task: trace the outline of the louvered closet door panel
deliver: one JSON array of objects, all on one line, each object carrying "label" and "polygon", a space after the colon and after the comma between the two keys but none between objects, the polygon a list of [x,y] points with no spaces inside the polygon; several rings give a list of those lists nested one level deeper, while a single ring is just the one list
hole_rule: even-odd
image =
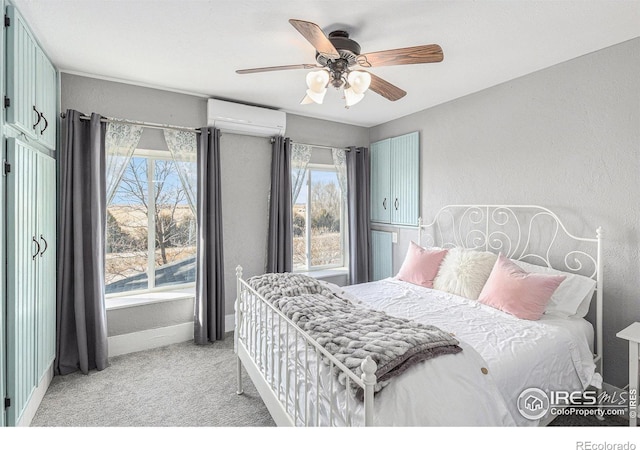
[{"label": "louvered closet door panel", "polygon": [[373,281],[375,281],[393,276],[392,269],[392,234],[393,233],[373,230],[372,232],[372,248],[373,270]]},{"label": "louvered closet door panel", "polygon": [[13,6],[7,6],[7,12],[11,25],[6,28],[6,71],[7,95],[10,100],[10,106],[7,110],[6,118],[7,122],[24,132],[28,137],[36,138],[36,132],[34,125],[38,120],[38,115],[33,109],[36,105],[36,43],[28,29],[26,23]]},{"label": "louvered closet door panel", "polygon": [[391,175],[391,223],[402,225],[418,225],[419,197],[419,145],[418,132],[391,138],[391,162],[392,166]]},{"label": "louvered closet door panel", "polygon": [[57,110],[56,101],[57,77],[55,69],[42,50],[38,48],[36,51],[37,56],[36,61],[36,70],[37,74],[36,79],[36,104],[38,109],[42,115],[42,119],[36,128],[37,137],[40,142],[51,150],[55,150],[56,144],[56,116]]},{"label": "louvered closet door panel", "polygon": [[55,300],[56,284],[55,280],[56,252],[56,175],[55,160],[39,152],[38,157],[37,183],[38,205],[37,211],[38,221],[38,234],[37,238],[40,244],[40,252],[37,258],[38,262],[38,270],[36,283],[37,323],[36,327],[37,345],[37,378],[38,384],[51,364],[55,355]]},{"label": "louvered closet door panel", "polygon": [[35,241],[37,223],[36,208],[37,152],[22,142],[12,138],[7,140],[7,158],[11,165],[11,171],[7,176],[7,309],[7,395],[11,400],[11,405],[7,410],[7,421],[10,426],[18,422],[36,386],[36,325],[35,282],[37,267],[37,245]]},{"label": "louvered closet door panel", "polygon": [[391,219],[390,184],[390,140],[386,139],[371,144],[370,149],[371,171],[371,221],[382,223],[389,223]]}]

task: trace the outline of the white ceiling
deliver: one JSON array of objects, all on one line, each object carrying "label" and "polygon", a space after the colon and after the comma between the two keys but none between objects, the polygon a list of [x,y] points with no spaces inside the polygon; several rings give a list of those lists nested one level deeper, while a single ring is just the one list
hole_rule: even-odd
[{"label": "white ceiling", "polygon": [[[486,88],[609,46],[640,36],[640,1],[566,0],[445,1],[247,0],[12,0],[25,17],[47,53],[60,70],[92,75],[272,107],[303,115],[366,126],[373,126]],[[396,102],[391,102],[370,91],[358,105],[346,110],[340,92],[330,89],[323,105],[299,105],[306,88],[304,70],[238,75],[236,69],[293,64],[314,63],[315,50],[288,22],[289,17],[318,23],[326,33],[343,28],[361,45],[363,53],[437,42],[443,48],[444,61],[440,63],[376,68],[370,71],[407,91],[407,96]]]}]

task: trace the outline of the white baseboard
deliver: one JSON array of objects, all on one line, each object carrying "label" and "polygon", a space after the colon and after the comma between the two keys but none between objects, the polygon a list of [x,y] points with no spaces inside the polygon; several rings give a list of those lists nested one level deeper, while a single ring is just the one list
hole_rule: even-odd
[{"label": "white baseboard", "polygon": [[193,322],[189,322],[181,324],[165,327],[144,330],[137,332],[113,336],[108,337],[109,357],[121,355],[187,341],[194,339],[194,329]]},{"label": "white baseboard", "polygon": [[43,376],[31,397],[28,404],[16,426],[23,427],[29,427],[45,395],[53,377],[53,362]]}]

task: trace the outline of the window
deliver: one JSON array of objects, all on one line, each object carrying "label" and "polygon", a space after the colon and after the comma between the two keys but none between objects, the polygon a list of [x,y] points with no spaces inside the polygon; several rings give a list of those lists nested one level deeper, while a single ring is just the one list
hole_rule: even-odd
[{"label": "window", "polygon": [[345,208],[336,170],[333,165],[324,165],[310,164],[304,174],[304,178],[301,189],[293,203],[293,271],[308,271],[345,266],[345,246],[346,232]]},{"label": "window", "polygon": [[180,286],[195,282],[196,232],[196,220],[179,177],[175,163],[167,151],[136,150],[120,181],[113,199],[107,209],[105,284],[107,294],[141,291]]}]

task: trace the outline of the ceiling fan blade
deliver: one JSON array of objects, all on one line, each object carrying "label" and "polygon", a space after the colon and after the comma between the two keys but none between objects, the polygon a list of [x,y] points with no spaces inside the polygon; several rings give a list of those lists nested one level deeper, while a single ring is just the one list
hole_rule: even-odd
[{"label": "ceiling fan blade", "polygon": [[340,57],[339,53],[331,42],[318,25],[314,23],[302,20],[290,19],[289,21],[314,47],[320,54],[330,59],[336,59]]},{"label": "ceiling fan blade", "polygon": [[395,101],[400,99],[406,95],[406,91],[403,90],[381,78],[369,72],[371,76],[371,83],[369,89],[386,98],[391,101]]},{"label": "ceiling fan blade", "polygon": [[246,74],[264,72],[278,71],[282,70],[303,69],[311,69],[323,67],[315,64],[314,64],[300,64],[296,65],[291,65],[277,66],[258,68],[246,69],[236,70],[236,73],[241,74]]},{"label": "ceiling fan blade", "polygon": [[443,59],[443,52],[441,47],[436,44],[424,45],[404,48],[368,53],[359,55],[356,60],[359,65],[363,67],[373,67],[427,63],[441,62]]}]

